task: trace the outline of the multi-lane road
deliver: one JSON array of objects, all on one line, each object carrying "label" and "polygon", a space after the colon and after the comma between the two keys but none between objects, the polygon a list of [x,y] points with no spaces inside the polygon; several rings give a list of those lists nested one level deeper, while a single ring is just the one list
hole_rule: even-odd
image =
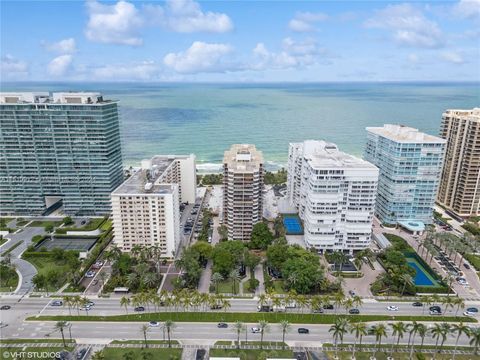
[{"label": "multi-lane road", "polygon": [[[52,338],[60,335],[53,333],[54,322],[46,321],[25,321],[25,317],[41,315],[69,315],[69,310],[67,306],[55,307],[50,305],[51,299],[45,298],[24,298],[20,301],[16,298],[0,298],[0,305],[10,305],[12,309],[0,311],[3,326],[1,330],[3,338],[44,338],[48,333]],[[143,336],[140,331],[141,322],[98,322],[72,322],[71,330],[73,338],[87,340],[91,342],[115,339],[139,339]],[[236,338],[236,334],[230,327],[226,329],[217,328],[217,323],[177,323],[174,332],[174,338],[180,340],[204,341],[224,340],[232,340]],[[428,313],[428,309],[424,311],[422,307],[413,307],[411,303],[403,302],[390,303],[370,301],[363,304],[360,308],[361,314],[405,315],[420,316]],[[294,324],[288,336],[289,341],[315,342],[319,344],[323,342],[331,342],[331,337],[328,332],[330,325],[303,325],[310,329],[310,335],[298,334],[297,330],[301,325]],[[119,314],[125,314],[125,309],[120,307],[118,298],[100,299],[92,299],[95,303],[89,315],[105,316]],[[252,312],[256,310],[257,301],[253,299],[232,299],[230,312]],[[269,332],[265,335],[265,340],[281,340],[281,330],[278,324],[271,324]],[[161,327],[152,327],[149,332],[149,339],[163,339],[163,332]],[[246,334],[250,341],[259,338],[258,334],[242,332],[242,339]],[[386,310],[388,305],[397,305],[399,310],[394,312]],[[468,302],[467,306],[479,306],[480,302]],[[455,315],[456,310],[449,309],[445,315]],[[77,315],[77,309],[71,309],[72,315]],[[299,309],[290,309],[289,312],[302,311]],[[340,309],[338,313],[345,313],[345,309]],[[345,341],[349,342],[350,336],[346,336]],[[335,313],[332,309],[325,313]],[[149,314],[144,314],[147,322]],[[249,329],[256,324],[248,324]],[[426,339],[426,344],[434,340]],[[374,341],[373,337],[365,342]],[[129,308],[129,312],[133,312],[133,308]],[[160,311],[168,310],[161,307]],[[84,310],[79,313],[86,315]],[[466,344],[466,338],[461,341]],[[449,340],[454,341],[453,336]]]}]

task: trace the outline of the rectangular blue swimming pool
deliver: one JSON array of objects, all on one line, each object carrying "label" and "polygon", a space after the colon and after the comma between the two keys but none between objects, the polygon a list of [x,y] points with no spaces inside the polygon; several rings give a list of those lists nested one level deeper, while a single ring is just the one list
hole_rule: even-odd
[{"label": "rectangular blue swimming pool", "polygon": [[297,216],[284,216],[283,221],[284,226],[287,234],[293,235],[298,234],[303,234],[303,229],[300,220]]},{"label": "rectangular blue swimming pool", "polygon": [[422,286],[438,286],[438,284],[436,280],[431,277],[421,264],[420,264],[413,258],[406,258],[407,262],[409,266],[416,270],[416,274],[414,280],[415,285]]}]

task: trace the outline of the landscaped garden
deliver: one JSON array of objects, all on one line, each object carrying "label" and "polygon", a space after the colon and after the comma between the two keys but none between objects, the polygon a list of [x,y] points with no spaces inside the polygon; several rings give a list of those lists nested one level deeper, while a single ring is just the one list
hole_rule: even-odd
[{"label": "landscaped garden", "polygon": [[102,351],[104,359],[113,360],[137,359],[166,360],[180,360],[182,353],[182,349],[172,348],[150,348],[146,349],[134,348],[121,348],[107,347]]},{"label": "landscaped garden", "polygon": [[250,349],[210,349],[209,354],[210,356],[219,357],[238,357],[242,360],[254,360],[271,358],[272,359],[289,359],[293,358],[293,350],[272,350]]},{"label": "landscaped garden", "polygon": [[14,267],[10,263],[3,261],[5,262],[0,263],[0,292],[10,292],[15,290],[18,284],[19,279]]}]

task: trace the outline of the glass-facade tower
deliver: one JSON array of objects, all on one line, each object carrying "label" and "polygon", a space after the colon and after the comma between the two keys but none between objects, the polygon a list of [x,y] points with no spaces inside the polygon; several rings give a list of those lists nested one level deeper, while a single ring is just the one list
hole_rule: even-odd
[{"label": "glass-facade tower", "polygon": [[116,102],[106,100],[98,93],[0,93],[0,215],[44,215],[63,204],[63,213],[71,215],[103,215],[111,212],[110,193],[123,182],[123,175],[118,111]]},{"label": "glass-facade tower", "polygon": [[380,221],[389,224],[395,224],[399,221],[416,220],[429,225],[432,221],[432,214],[440,178],[445,143],[443,139],[420,132],[416,129],[399,125],[384,125],[384,127],[367,127],[368,134],[366,146],[364,153],[364,159],[377,166],[379,171],[378,191],[375,212]]}]

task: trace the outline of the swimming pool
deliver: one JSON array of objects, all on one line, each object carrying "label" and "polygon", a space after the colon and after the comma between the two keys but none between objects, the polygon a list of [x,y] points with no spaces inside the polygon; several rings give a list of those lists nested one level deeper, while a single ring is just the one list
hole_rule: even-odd
[{"label": "swimming pool", "polygon": [[286,232],[286,234],[292,235],[299,234],[303,234],[303,230],[300,219],[295,215],[283,215],[283,222]]},{"label": "swimming pool", "polygon": [[439,285],[437,281],[431,276],[417,260],[413,258],[406,258],[408,265],[414,269],[415,269],[416,273],[414,277],[414,281],[415,285],[422,286],[437,286]]}]

